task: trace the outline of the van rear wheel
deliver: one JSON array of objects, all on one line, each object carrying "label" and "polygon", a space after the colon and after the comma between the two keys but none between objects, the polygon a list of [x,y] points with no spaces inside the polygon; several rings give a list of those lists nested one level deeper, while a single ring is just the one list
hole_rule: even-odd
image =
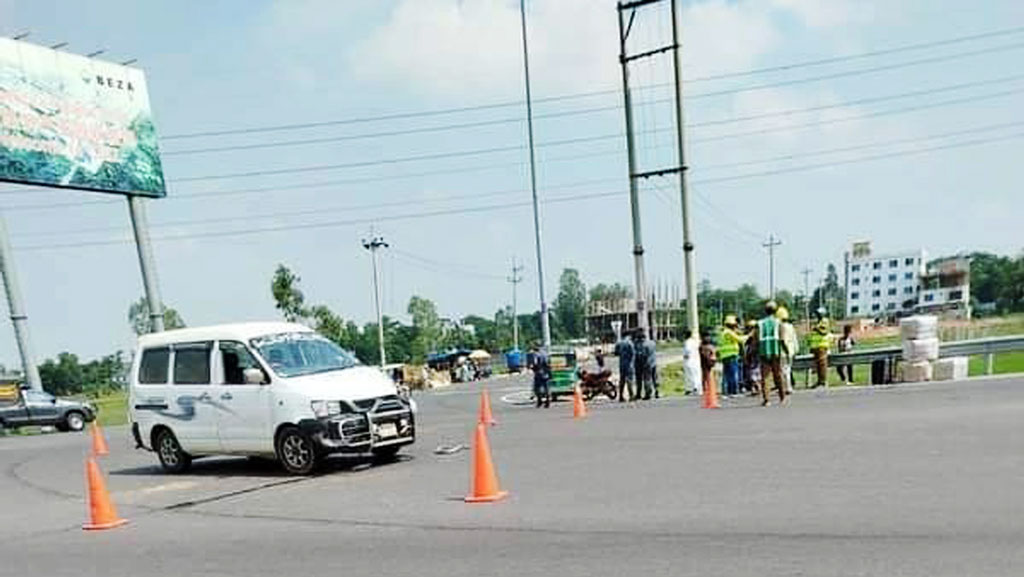
[{"label": "van rear wheel", "polygon": [[156,436],[154,444],[159,460],[164,471],[169,473],[176,474],[181,473],[189,469],[193,458],[183,450],[172,431],[165,428],[160,430]]},{"label": "van rear wheel", "polygon": [[295,475],[308,475],[312,473],[319,461],[317,448],[312,438],[297,427],[290,427],[283,430],[278,436],[276,447],[277,458],[282,467],[289,473]]}]

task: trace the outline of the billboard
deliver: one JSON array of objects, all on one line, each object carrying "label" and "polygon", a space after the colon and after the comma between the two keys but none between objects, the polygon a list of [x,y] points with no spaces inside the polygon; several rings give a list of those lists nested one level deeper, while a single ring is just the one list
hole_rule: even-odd
[{"label": "billboard", "polygon": [[20,41],[0,37],[0,181],[160,197],[166,195],[164,179],[144,75],[140,70],[54,50]]}]

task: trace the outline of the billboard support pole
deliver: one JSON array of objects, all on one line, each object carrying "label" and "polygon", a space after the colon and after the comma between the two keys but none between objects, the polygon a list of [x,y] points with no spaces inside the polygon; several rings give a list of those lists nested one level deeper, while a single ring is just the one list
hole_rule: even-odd
[{"label": "billboard support pole", "polygon": [[127,198],[132,226],[135,238],[146,299],[148,304],[151,332],[164,332],[164,317],[162,301],[157,280],[156,269],[149,234],[149,228],[143,198],[130,194]]},{"label": "billboard support pole", "polygon": [[2,277],[20,356],[26,385],[35,390],[42,391],[42,386],[32,347],[23,300],[14,264],[5,221],[0,213],[0,277]]}]

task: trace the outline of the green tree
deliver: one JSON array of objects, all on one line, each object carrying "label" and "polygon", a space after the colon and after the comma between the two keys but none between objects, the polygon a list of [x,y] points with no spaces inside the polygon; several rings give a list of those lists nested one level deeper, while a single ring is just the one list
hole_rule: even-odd
[{"label": "green tree", "polygon": [[586,312],[587,294],[586,288],[580,277],[578,270],[571,268],[565,268],[562,273],[559,280],[559,291],[553,306],[554,325],[558,328],[561,338],[568,338],[572,339],[584,337],[586,330],[585,316]]},{"label": "green tree", "polygon": [[590,302],[614,302],[632,298],[632,290],[627,286],[617,282],[612,284],[599,283],[589,289],[589,298]]},{"label": "green tree", "polygon": [[309,313],[305,307],[305,297],[298,287],[301,278],[284,265],[279,264],[272,278],[271,288],[276,307],[288,322],[298,322],[305,318]]},{"label": "green tree", "polygon": [[[131,304],[128,311],[128,320],[135,334],[138,336],[152,332],[150,318],[150,309],[148,301],[146,297],[142,297],[136,302]],[[165,304],[163,313],[164,321],[164,330],[170,330],[184,328],[186,325],[180,314],[174,309]]]},{"label": "green tree", "polygon": [[408,304],[407,312],[412,318],[413,337],[410,351],[412,359],[417,362],[425,360],[427,354],[435,350],[440,341],[441,336],[441,323],[434,303],[428,299],[414,295]]}]

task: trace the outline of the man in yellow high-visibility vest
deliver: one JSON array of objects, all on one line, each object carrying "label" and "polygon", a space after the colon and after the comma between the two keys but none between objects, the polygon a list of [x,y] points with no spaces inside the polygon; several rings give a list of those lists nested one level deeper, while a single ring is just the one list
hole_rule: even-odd
[{"label": "man in yellow high-visibility vest", "polygon": [[832,337],[827,311],[824,307],[819,307],[815,312],[815,322],[808,336],[808,347],[812,352],[817,375],[817,380],[814,387],[827,387],[828,359]]},{"label": "man in yellow high-visibility vest", "polygon": [[725,317],[723,326],[718,342],[718,356],[722,363],[723,367],[724,395],[731,397],[739,395],[740,377],[740,359],[741,351],[747,337],[739,332],[738,325],[738,318],[731,314]]}]

